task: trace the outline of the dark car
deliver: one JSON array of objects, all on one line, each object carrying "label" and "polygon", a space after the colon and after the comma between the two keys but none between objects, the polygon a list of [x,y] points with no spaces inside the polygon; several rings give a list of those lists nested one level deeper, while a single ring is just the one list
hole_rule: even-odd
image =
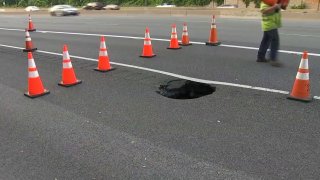
[{"label": "dark car", "polygon": [[100,2],[91,2],[89,3],[85,6],[83,6],[83,9],[88,10],[102,10],[104,6],[104,4]]}]

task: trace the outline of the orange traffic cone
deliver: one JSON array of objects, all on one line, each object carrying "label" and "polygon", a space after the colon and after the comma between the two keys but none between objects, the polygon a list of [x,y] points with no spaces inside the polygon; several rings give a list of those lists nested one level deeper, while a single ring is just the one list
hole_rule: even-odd
[{"label": "orange traffic cone", "polygon": [[187,24],[185,23],[184,22],[183,27],[182,40],[180,45],[185,46],[193,45],[189,42],[189,37],[187,28]]},{"label": "orange traffic cone", "polygon": [[215,17],[213,14],[212,19],[210,34],[209,41],[205,43],[207,44],[205,45],[216,46],[217,46],[221,44],[221,42],[218,42],[217,28],[215,22]]},{"label": "orange traffic cone", "polygon": [[72,65],[70,57],[68,51],[67,45],[64,45],[63,50],[63,66],[62,75],[62,79],[59,84],[61,86],[68,87],[82,83],[82,81],[77,79]]},{"label": "orange traffic cone", "polygon": [[26,48],[22,50],[24,51],[22,52],[32,52],[36,50],[37,50],[37,48],[33,48],[33,44],[29,33],[27,29],[25,30],[26,38],[25,42]]},{"label": "orange traffic cone", "polygon": [[310,87],[309,78],[308,59],[308,52],[304,50],[303,55],[300,64],[293,87],[292,91],[288,97],[288,99],[297,100],[306,102],[310,102],[312,99],[312,97],[310,95]]},{"label": "orange traffic cone", "polygon": [[98,62],[98,67],[94,69],[94,70],[102,72],[107,72],[115,69],[116,68],[112,68],[110,64],[108,55],[104,36],[101,36],[100,43],[100,48]]},{"label": "orange traffic cone", "polygon": [[31,52],[28,52],[28,92],[24,93],[24,95],[28,97],[33,98],[45,95],[45,94],[49,94],[49,91],[46,89],[44,89],[42,82],[37,70],[36,65],[34,61],[33,56]]},{"label": "orange traffic cone", "polygon": [[153,49],[152,47],[150,35],[149,29],[147,26],[145,33],[144,45],[142,55],[139,57],[149,58],[153,58],[151,57],[157,56],[153,53]]},{"label": "orange traffic cone", "polygon": [[166,49],[180,49],[181,47],[179,46],[178,39],[177,35],[176,26],[174,23],[172,26],[172,30],[171,37],[170,46]]},{"label": "orange traffic cone", "polygon": [[28,26],[28,31],[31,32],[36,31],[36,29],[34,27],[31,17],[30,13],[29,15],[29,19]]}]

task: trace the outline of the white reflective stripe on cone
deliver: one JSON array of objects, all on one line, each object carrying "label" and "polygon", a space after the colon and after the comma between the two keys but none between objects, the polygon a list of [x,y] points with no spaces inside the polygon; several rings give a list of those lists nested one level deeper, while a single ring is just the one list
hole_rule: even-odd
[{"label": "white reflective stripe on cone", "polygon": [[182,35],[188,36],[188,32],[183,32]]},{"label": "white reflective stripe on cone", "polygon": [[299,68],[302,69],[308,69],[308,59],[302,59],[300,63],[300,64]]},{"label": "white reflective stripe on cone", "polygon": [[100,48],[106,48],[106,45],[104,41],[100,43]]},{"label": "white reflective stripe on cone", "polygon": [[217,25],[213,24],[212,23],[211,28],[216,28],[216,26]]},{"label": "white reflective stripe on cone", "polygon": [[298,72],[296,78],[296,79],[303,80],[309,80],[309,73],[302,73]]},{"label": "white reflective stripe on cone", "polygon": [[28,67],[31,68],[36,68],[36,66],[34,60],[35,59],[29,59],[28,63]]},{"label": "white reflective stripe on cone", "polygon": [[144,43],[144,45],[151,45],[151,41],[149,40],[145,40]]},{"label": "white reflective stripe on cone", "polygon": [[28,75],[30,79],[31,78],[35,78],[39,77],[38,71],[36,70],[34,71],[29,71]]},{"label": "white reflective stripe on cone", "polygon": [[26,31],[26,35],[24,36],[29,37],[30,37],[30,35],[28,31]]},{"label": "white reflective stripe on cone", "polygon": [[172,28],[172,33],[176,33],[176,28]]},{"label": "white reflective stripe on cone", "polygon": [[183,29],[183,31],[187,31],[187,26],[184,26]]},{"label": "white reflective stripe on cone", "polygon": [[105,51],[101,51],[100,49],[99,54],[99,56],[108,56],[108,54],[106,50]]},{"label": "white reflective stripe on cone", "polygon": [[212,18],[212,24],[216,23],[215,22],[215,18]]},{"label": "white reflective stripe on cone", "polygon": [[31,41],[31,39],[32,38],[28,37],[27,36],[26,41]]},{"label": "white reflective stripe on cone", "polygon": [[145,38],[151,39],[150,38],[150,34],[148,33],[146,33]]},{"label": "white reflective stripe on cone", "polygon": [[69,60],[70,58],[68,51],[64,51],[63,54],[63,60]]},{"label": "white reflective stripe on cone", "polygon": [[64,62],[63,64],[63,68],[72,68],[72,66],[71,62]]},{"label": "white reflective stripe on cone", "polygon": [[172,33],[171,38],[177,39],[177,34],[173,34]]}]

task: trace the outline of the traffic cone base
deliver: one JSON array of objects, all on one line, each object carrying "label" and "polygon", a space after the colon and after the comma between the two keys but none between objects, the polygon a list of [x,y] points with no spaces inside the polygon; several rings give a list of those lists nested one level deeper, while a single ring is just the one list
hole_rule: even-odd
[{"label": "traffic cone base", "polygon": [[188,30],[187,28],[187,25],[185,22],[183,25],[183,31],[182,36],[181,43],[178,44],[182,46],[188,46],[193,44],[191,42],[190,44]]},{"label": "traffic cone base", "polygon": [[140,55],[140,57],[147,58],[151,58],[157,56],[154,54],[146,56],[143,55]]},{"label": "traffic cone base", "polygon": [[100,41],[100,47],[98,60],[98,64],[96,68],[94,68],[95,71],[104,72],[108,72],[113,70],[116,68],[111,67],[109,60],[108,54],[107,52],[107,48],[105,42],[105,37],[103,36],[101,36]]},{"label": "traffic cone base", "polygon": [[211,27],[209,35],[209,39],[206,43],[207,46],[218,46],[222,43],[218,41],[218,37],[217,26],[215,22],[215,17],[213,14],[212,18]]},{"label": "traffic cone base", "polygon": [[64,45],[63,50],[63,60],[62,75],[62,79],[58,85],[66,87],[68,87],[76,85],[82,83],[82,81],[77,79],[76,76],[74,69],[72,65],[71,60],[69,54],[67,45]]},{"label": "traffic cone base", "polygon": [[38,49],[34,47],[29,33],[27,29],[25,29],[25,49],[23,49],[23,52],[32,52],[37,50]]},{"label": "traffic cone base", "polygon": [[311,102],[312,100],[311,96],[310,98],[297,98],[290,95],[287,97],[287,99],[299,101],[306,102]]},{"label": "traffic cone base", "polygon": [[30,49],[23,49],[23,52],[33,52],[37,50],[37,48],[34,48]]},{"label": "traffic cone base", "polygon": [[146,28],[144,42],[143,50],[141,55],[140,56],[140,57],[147,58],[151,58],[156,56],[153,52],[153,51],[150,35],[149,29],[147,26]]},{"label": "traffic cone base", "polygon": [[172,26],[171,38],[170,43],[168,48],[167,46],[167,49],[171,49],[175,50],[177,49],[181,49],[181,47],[179,45],[178,39],[177,35],[176,26],[174,23]]},{"label": "traffic cone base", "polygon": [[24,93],[24,95],[30,98],[34,98],[46,95],[50,93],[50,91],[46,89],[44,89],[44,92],[40,94],[30,95],[29,92]]},{"label": "traffic cone base", "polygon": [[211,46],[218,46],[222,43],[220,42],[213,43],[211,42],[206,42],[206,45]]},{"label": "traffic cone base", "polygon": [[189,46],[193,44],[191,43],[186,44],[180,43],[179,43],[179,45],[184,46]]},{"label": "traffic cone base", "polygon": [[28,91],[23,94],[28,97],[33,98],[37,97],[42,96],[49,93],[49,91],[44,88],[42,81],[39,75],[38,71],[36,67],[35,60],[34,62],[33,56],[31,52],[28,52]]},{"label": "traffic cone base", "polygon": [[74,86],[75,85],[80,84],[83,82],[80,80],[76,80],[76,82],[68,84],[63,83],[62,81],[59,83],[58,84],[59,86],[68,87]]},{"label": "traffic cone base", "polygon": [[31,17],[30,13],[29,15],[29,19],[27,31],[30,32],[36,31],[36,29],[34,27]]},{"label": "traffic cone base", "polygon": [[173,49],[174,50],[181,49],[181,47],[174,47],[176,48],[167,47],[167,49]]},{"label": "traffic cone base", "polygon": [[111,68],[107,70],[103,70],[98,68],[94,68],[95,71],[103,72],[107,72],[117,69],[112,67]]},{"label": "traffic cone base", "polygon": [[310,92],[309,70],[308,59],[308,52],[306,51],[304,51],[301,59],[299,67],[293,86],[291,93],[289,94],[287,98],[293,100],[295,100],[305,102],[310,102],[312,99]]}]

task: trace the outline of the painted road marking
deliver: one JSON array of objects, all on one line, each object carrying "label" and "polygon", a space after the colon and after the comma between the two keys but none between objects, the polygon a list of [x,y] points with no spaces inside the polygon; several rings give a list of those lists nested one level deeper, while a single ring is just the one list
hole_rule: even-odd
[{"label": "painted road marking", "polygon": [[[209,84],[220,85],[249,89],[262,91],[275,93],[284,94],[289,94],[289,92],[287,91],[272,89],[268,88],[245,85],[232,83],[217,81],[208,80],[195,78],[177,74],[159,70],[138,66],[127,64],[114,62],[110,62],[110,64],[126,67],[131,68],[147,71],[161,74],[178,78],[197,82]],[[93,61],[97,62],[98,60],[96,59],[78,56],[72,55],[70,55],[70,57],[89,61]],[[37,50],[37,52],[53,55],[62,56],[64,55],[60,53],[51,52],[47,51]],[[25,48],[13,46],[8,45],[0,44],[0,47],[4,47],[16,49],[23,49]],[[320,100],[320,96],[314,96],[314,99]]]},{"label": "painted road marking", "polygon": [[[112,35],[100,34],[82,33],[65,32],[53,31],[43,31],[37,30],[36,32],[42,33],[61,34],[72,35],[91,36],[96,36],[101,37],[99,36],[112,37],[129,39],[134,39],[143,40],[144,38],[145,37],[126,36]],[[219,46],[223,47],[236,48],[241,49],[258,50],[258,48],[254,47],[244,46],[232,45],[222,44]],[[284,50],[280,50],[278,51],[282,53],[291,54],[302,55],[303,53],[304,52],[290,51]],[[17,29],[3,28],[0,27],[0,30],[15,31],[24,31],[22,32],[26,31],[22,29]],[[168,42],[171,40],[167,39],[164,39],[152,38],[152,41],[164,41]],[[205,42],[199,42],[191,41],[190,43],[202,45],[205,45]],[[315,56],[320,57],[320,54],[316,53],[310,53],[309,51],[308,55],[311,56]]]},{"label": "painted road marking", "polygon": [[279,34],[287,36],[294,36],[307,37],[311,37],[320,38],[320,35],[312,35],[298,34],[293,34],[279,33]]}]

